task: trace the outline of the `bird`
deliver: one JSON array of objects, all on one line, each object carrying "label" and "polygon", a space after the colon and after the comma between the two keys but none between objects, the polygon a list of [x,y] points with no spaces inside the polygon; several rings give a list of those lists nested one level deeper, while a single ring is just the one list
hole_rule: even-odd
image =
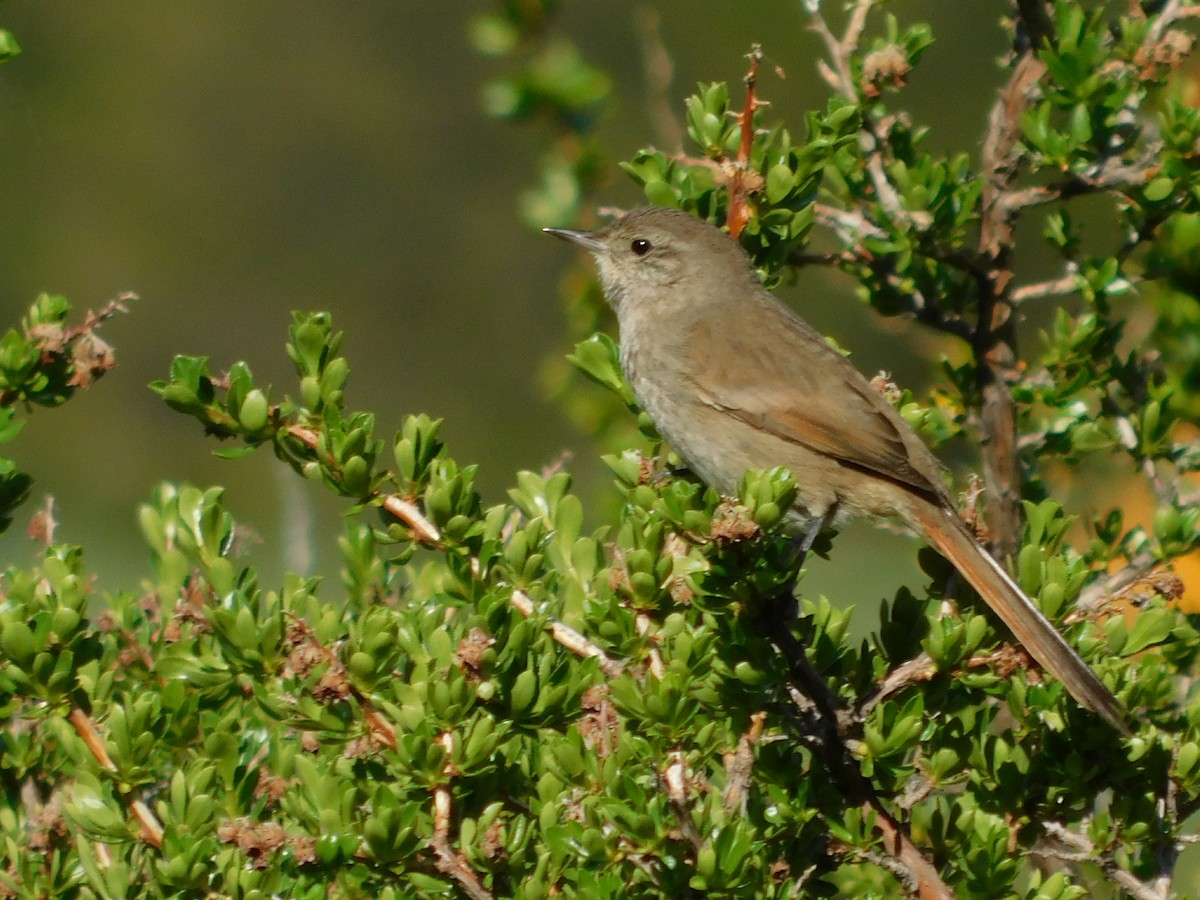
[{"label": "bird", "polygon": [[881,393],[807,322],[764,288],[748,255],[735,239],[719,228],[676,208],[644,207],[631,211],[596,232],[551,227],[543,230],[588,250],[595,260],[605,297],[617,317],[621,367],[636,397],[665,440],[702,481],[724,495],[734,495],[746,470],[785,467],[797,484],[796,500],[787,514],[787,527],[810,542],[821,528],[843,526],[848,519],[899,520],[948,560],[991,608],[1038,664],[1059,679],[1078,703],[1101,716],[1123,735],[1130,734],[1127,710],[1004,569],[978,542],[958,510],[943,476],[944,466]]}]

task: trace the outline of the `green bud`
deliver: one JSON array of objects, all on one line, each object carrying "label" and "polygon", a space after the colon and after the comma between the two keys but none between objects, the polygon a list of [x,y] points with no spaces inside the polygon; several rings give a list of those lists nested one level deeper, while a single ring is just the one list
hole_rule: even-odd
[{"label": "green bud", "polygon": [[242,403],[238,416],[242,428],[249,432],[257,432],[262,430],[267,424],[269,409],[269,405],[265,394],[260,390],[256,388],[248,392]]}]

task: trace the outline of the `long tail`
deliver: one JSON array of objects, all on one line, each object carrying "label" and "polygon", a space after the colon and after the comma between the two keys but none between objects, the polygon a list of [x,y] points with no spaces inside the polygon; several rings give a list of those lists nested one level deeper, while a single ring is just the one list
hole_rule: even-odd
[{"label": "long tail", "polygon": [[1043,668],[1057,677],[1080,704],[1102,716],[1122,734],[1129,735],[1129,713],[1006,572],[976,541],[966,525],[956,513],[928,503],[913,503],[912,516],[934,548],[950,561],[1004,622],[1019,642]]}]

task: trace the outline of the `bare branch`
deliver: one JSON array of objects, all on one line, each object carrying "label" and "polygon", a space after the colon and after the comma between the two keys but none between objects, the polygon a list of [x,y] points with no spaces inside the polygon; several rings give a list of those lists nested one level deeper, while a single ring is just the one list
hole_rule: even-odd
[{"label": "bare branch", "polygon": [[114,773],[118,771],[108,752],[103,739],[91,717],[81,709],[74,707],[68,716],[78,735],[101,768],[110,773]]},{"label": "bare branch", "polygon": [[1013,218],[1024,210],[1074,197],[1143,184],[1157,173],[1159,166],[1157,161],[1162,151],[1162,142],[1151,142],[1139,160],[1128,162],[1116,156],[1105,157],[1095,165],[1049,185],[1038,185],[1018,190],[1006,191],[997,201],[997,214]]},{"label": "bare branch", "polygon": [[441,534],[437,528],[421,511],[415,503],[392,493],[382,500],[382,508],[400,520],[409,527],[419,542],[435,547],[441,544]]},{"label": "bare branch", "polygon": [[1008,378],[1017,358],[1016,335],[1009,300],[1012,279],[1011,262],[1016,215],[1007,200],[1020,163],[1019,122],[1046,70],[1044,62],[1028,52],[1019,58],[992,108],[982,156],[984,183],[981,198],[982,215],[978,253],[988,264],[985,277],[980,279],[979,317],[974,338],[978,388],[981,399],[982,458],[988,516],[996,552],[1002,557],[1014,555],[1019,544],[1019,477],[1016,449],[1016,422]]},{"label": "bare branch", "polygon": [[1139,555],[1118,571],[1085,587],[1076,603],[1075,609],[1068,618],[1068,622],[1091,617],[1105,608],[1120,603],[1128,603],[1135,607],[1143,605],[1150,595],[1176,598],[1182,594],[1183,587],[1182,582],[1176,575],[1159,568],[1161,562],[1148,552]]},{"label": "bare branch", "polygon": [[910,885],[915,885],[914,895],[923,900],[953,900],[955,894],[942,879],[937,869],[912,842],[902,824],[887,812],[877,799],[863,804],[861,808],[866,816],[874,816],[876,828],[882,833],[885,851],[910,874]]},{"label": "bare branch", "polygon": [[[862,236],[884,237],[885,232],[859,212],[839,209],[822,204],[814,204],[815,221],[833,230],[847,249],[840,254],[829,258],[814,258],[795,255],[788,260],[792,265],[801,265],[810,262],[842,263],[846,265],[861,265],[867,267],[899,293],[906,293],[911,299],[911,310],[918,321],[940,331],[968,340],[972,339],[973,331],[969,325],[958,317],[947,314],[941,306],[915,287],[905,283],[892,269],[892,260],[873,256],[862,246]],[[964,268],[969,261],[938,257]]]},{"label": "bare branch", "polygon": [[[820,68],[821,74],[834,90],[851,103],[859,103],[859,90],[853,76],[850,61],[861,40],[868,14],[876,0],[861,0],[852,7],[848,22],[841,38],[836,37],[818,9],[812,13],[812,27],[825,43],[830,63]],[[879,133],[864,111],[858,141],[878,202],[893,220],[917,232],[924,231],[929,225],[928,216],[907,211],[887,176],[881,148],[883,142]]]},{"label": "bare branch", "polygon": [[1080,280],[1074,264],[1068,264],[1070,274],[1054,279],[1024,285],[1011,291],[1009,299],[1013,306],[1017,306],[1027,301],[1055,297],[1065,296],[1075,293],[1080,288]]},{"label": "bare branch", "polygon": [[1200,17],[1200,7],[1193,2],[1184,2],[1184,0],[1167,0],[1154,19],[1147,33],[1143,45],[1151,45],[1161,40],[1168,29],[1181,19],[1188,18]]},{"label": "bare branch", "polygon": [[836,253],[825,253],[797,252],[790,255],[787,261],[789,265],[798,268],[813,266],[822,266],[833,267],[841,263],[850,262],[846,254]]},{"label": "bare branch", "polygon": [[754,748],[761,739],[766,713],[761,711],[752,714],[750,728],[740,738],[736,751],[725,755],[726,787],[723,799],[726,813],[731,814],[738,812],[744,814],[754,761]]},{"label": "bare branch", "polygon": [[[657,646],[652,645],[648,651],[650,672],[660,682],[665,676],[665,665]],[[636,628],[640,636],[645,637],[650,630],[651,620],[645,612],[637,612],[635,619]]]},{"label": "bare branch", "polygon": [[[577,631],[556,620],[548,619],[547,629],[555,641],[578,656],[597,659],[603,672],[610,678],[617,678],[624,670],[623,664],[610,658],[602,649]],[[515,588],[510,599],[511,605],[528,618],[534,614],[533,602],[529,595]]]},{"label": "bare branch", "polygon": [[455,774],[449,761],[453,746],[453,734],[445,733],[439,738],[447,754],[447,761],[443,775],[447,780],[433,788],[434,817],[433,822],[433,836],[430,843],[435,855],[435,865],[438,870],[454,880],[467,896],[475,900],[491,900],[493,894],[485,888],[468,862],[450,843],[450,829],[452,814],[452,798],[448,780]]},{"label": "bare branch", "polygon": [[[80,708],[74,707],[67,717],[78,735],[101,768],[110,773],[117,774],[119,770],[109,755],[104,740],[92,718]],[[163,845],[164,827],[146,803],[141,800],[129,800],[130,813],[140,826],[140,838],[157,849]],[[124,794],[121,790],[118,783],[118,791]]]},{"label": "bare branch", "polygon": [[914,684],[929,681],[937,672],[936,664],[927,652],[923,651],[916,656],[891,670],[859,704],[856,711],[856,717],[860,720],[865,719],[874,707],[887,698]]},{"label": "bare branch", "polygon": [[729,186],[729,194],[726,226],[730,235],[736,239],[752,216],[747,194],[759,187],[761,180],[757,173],[751,170],[750,163],[754,131],[753,123],[755,111],[761,104],[757,97],[757,72],[763,57],[761,45],[754,44],[748,56],[749,66],[744,81],[746,88],[746,99],[742,110],[738,115],[740,138],[737,156],[733,162]]},{"label": "bare branch", "polygon": [[686,762],[682,751],[676,750],[669,754],[669,762],[663,773],[663,782],[681,831],[688,842],[698,850],[705,842],[697,830],[693,819],[686,775]]},{"label": "bare branch", "polygon": [[[956,316],[948,315],[940,305],[929,300],[924,293],[913,289],[911,292],[913,313],[917,320],[935,329],[969,341],[972,335],[972,330],[966,322]],[[889,276],[889,282],[894,284],[899,283],[895,276]]]},{"label": "bare branch", "polygon": [[141,800],[133,800],[130,806],[131,812],[141,827],[140,837],[149,844],[157,848],[162,846],[164,835],[163,827],[156,816],[145,802]]},{"label": "bare branch", "polygon": [[846,99],[854,103],[858,103],[858,96],[850,65],[850,58],[860,42],[869,12],[877,0],[860,0],[851,9],[850,17],[841,40],[835,36],[817,7],[812,14],[812,27],[825,43],[832,67],[826,64],[822,73],[828,83]]},{"label": "bare branch", "polygon": [[844,210],[821,203],[813,203],[814,222],[834,231],[842,242],[853,245],[857,244],[864,237],[886,238],[886,232],[859,211]]},{"label": "bare branch", "polygon": [[1110,853],[1098,853],[1095,844],[1084,834],[1077,833],[1054,821],[1043,822],[1043,828],[1047,835],[1060,845],[1054,848],[1036,846],[1032,852],[1041,856],[1071,862],[1089,862],[1098,864],[1110,879],[1137,900],[1166,900],[1170,895],[1170,877],[1161,876],[1152,883],[1143,882],[1117,864]]}]

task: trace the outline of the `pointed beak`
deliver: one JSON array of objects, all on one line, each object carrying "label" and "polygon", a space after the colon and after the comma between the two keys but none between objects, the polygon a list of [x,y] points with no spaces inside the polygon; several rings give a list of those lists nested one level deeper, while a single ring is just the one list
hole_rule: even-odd
[{"label": "pointed beak", "polygon": [[594,253],[603,252],[604,244],[591,232],[561,228],[543,228],[544,232],[581,246]]}]

